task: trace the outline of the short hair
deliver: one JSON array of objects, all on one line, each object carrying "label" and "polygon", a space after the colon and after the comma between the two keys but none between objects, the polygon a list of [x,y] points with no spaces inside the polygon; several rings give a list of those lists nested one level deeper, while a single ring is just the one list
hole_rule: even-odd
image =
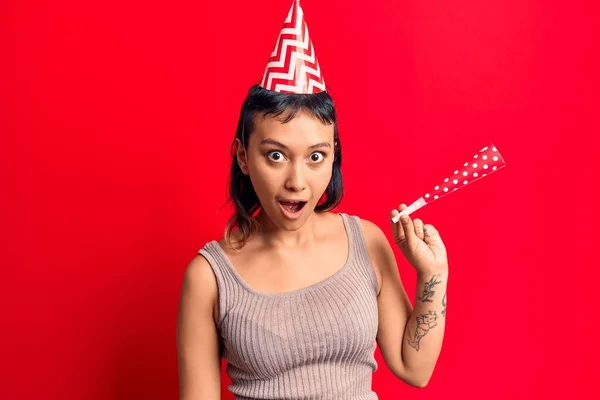
[{"label": "short hair", "polygon": [[234,212],[228,221],[225,230],[225,240],[232,248],[231,235],[235,226],[239,229],[241,236],[239,248],[243,247],[251,236],[257,231],[258,224],[254,217],[261,207],[260,202],[253,187],[249,176],[243,173],[238,164],[236,156],[236,138],[241,142],[247,151],[250,136],[254,129],[254,117],[258,115],[280,117],[283,124],[292,120],[300,111],[304,111],[328,125],[334,124],[334,159],[331,179],[321,199],[315,208],[316,212],[326,212],[335,208],[340,203],[343,196],[343,182],[341,169],[342,159],[341,146],[338,133],[337,118],[333,100],[327,92],[321,92],[314,94],[290,94],[267,90],[256,84],[250,88],[242,106],[234,140],[230,149],[232,160],[228,186],[228,197],[227,201],[232,203]]}]

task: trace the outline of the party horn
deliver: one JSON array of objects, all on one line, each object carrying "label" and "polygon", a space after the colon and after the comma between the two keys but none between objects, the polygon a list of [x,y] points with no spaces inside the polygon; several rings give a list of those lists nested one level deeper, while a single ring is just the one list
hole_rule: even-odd
[{"label": "party horn", "polygon": [[421,197],[397,215],[391,219],[396,224],[402,215],[408,215],[424,206],[474,182],[506,166],[505,161],[495,146],[491,143],[474,155],[472,160],[464,163],[462,167],[454,171],[453,175],[444,179],[443,183],[435,186],[433,190]]}]

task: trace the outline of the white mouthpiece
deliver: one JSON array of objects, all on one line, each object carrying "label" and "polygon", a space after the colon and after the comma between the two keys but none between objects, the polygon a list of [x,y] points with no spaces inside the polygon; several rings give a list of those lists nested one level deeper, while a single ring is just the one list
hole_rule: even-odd
[{"label": "white mouthpiece", "polygon": [[393,223],[397,223],[402,215],[409,215],[413,212],[419,209],[425,205],[427,204],[424,198],[420,197],[419,199],[414,202],[409,206],[394,217],[392,219]]}]

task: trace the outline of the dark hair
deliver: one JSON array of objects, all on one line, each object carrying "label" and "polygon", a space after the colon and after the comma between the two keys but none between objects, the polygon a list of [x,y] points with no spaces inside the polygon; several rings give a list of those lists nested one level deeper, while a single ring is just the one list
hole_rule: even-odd
[{"label": "dark hair", "polygon": [[[254,128],[253,122],[256,115],[280,117],[283,124],[292,120],[299,111],[304,111],[317,118],[324,124],[334,124],[334,160],[332,170],[332,176],[323,196],[314,209],[318,212],[325,212],[333,209],[340,203],[343,196],[343,185],[341,169],[342,160],[341,145],[339,139],[337,121],[333,100],[327,92],[322,92],[314,94],[288,94],[267,90],[255,84],[250,89],[242,106],[234,140],[230,150],[232,158],[231,169],[228,184],[228,201],[234,206],[234,213],[229,219],[225,229],[225,239],[229,246],[234,248],[242,248],[247,241],[258,229],[258,223],[254,217],[261,207],[259,200],[253,187],[249,176],[244,174],[239,167],[236,157],[237,148],[235,139],[239,139],[247,151],[250,136]],[[231,235],[235,225],[239,229],[241,238],[239,247],[231,246]]]}]

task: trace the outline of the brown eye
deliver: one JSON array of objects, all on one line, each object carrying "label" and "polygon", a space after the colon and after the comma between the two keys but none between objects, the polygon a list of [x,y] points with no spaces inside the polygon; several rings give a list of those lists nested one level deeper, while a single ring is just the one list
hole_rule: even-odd
[{"label": "brown eye", "polygon": [[[318,163],[322,162],[324,160],[325,154],[321,152],[316,152],[311,154],[311,161]],[[320,156],[321,158],[318,157]]]},{"label": "brown eye", "polygon": [[267,153],[267,157],[271,160],[276,162],[282,160],[283,156],[281,152],[277,151],[272,151]]}]

